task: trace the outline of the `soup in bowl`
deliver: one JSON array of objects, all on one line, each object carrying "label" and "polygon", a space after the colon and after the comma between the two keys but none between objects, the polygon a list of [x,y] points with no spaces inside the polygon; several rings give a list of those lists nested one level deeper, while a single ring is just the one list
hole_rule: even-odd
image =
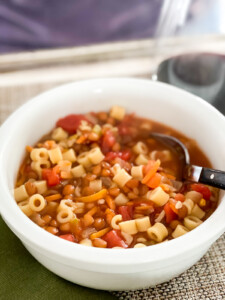
[{"label": "soup in bowl", "polygon": [[224,232],[223,212],[224,208],[223,193],[209,187],[197,184],[185,183],[176,180],[176,174],[179,164],[175,152],[158,144],[150,135],[152,131],[166,133],[177,137],[186,144],[190,152],[192,162],[223,169],[225,136],[223,130],[225,123],[224,117],[211,106],[202,100],[179,89],[160,83],[156,83],[145,80],[121,79],[101,79],[69,84],[45,93],[33,99],[19,109],[6,121],[1,130],[1,191],[2,195],[0,203],[1,213],[7,224],[20,239],[31,254],[46,267],[57,274],[73,282],[90,287],[111,290],[135,289],[154,285],[170,279],[184,271],[201,258],[210,246]]}]

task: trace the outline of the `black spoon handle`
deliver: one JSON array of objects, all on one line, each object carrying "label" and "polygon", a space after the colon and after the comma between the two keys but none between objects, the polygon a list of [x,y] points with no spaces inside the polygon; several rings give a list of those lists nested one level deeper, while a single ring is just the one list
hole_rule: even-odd
[{"label": "black spoon handle", "polygon": [[202,170],[200,174],[199,181],[201,183],[202,183],[219,188],[225,190],[225,172],[223,171],[206,168],[202,168]]},{"label": "black spoon handle", "polygon": [[225,172],[223,171],[207,168],[197,166],[193,165],[187,165],[185,169],[184,175],[184,179],[194,182],[197,182],[216,187],[225,190]]}]

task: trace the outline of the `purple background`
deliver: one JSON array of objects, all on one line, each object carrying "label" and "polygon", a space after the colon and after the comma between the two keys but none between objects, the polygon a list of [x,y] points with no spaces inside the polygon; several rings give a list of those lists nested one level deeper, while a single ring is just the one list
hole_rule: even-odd
[{"label": "purple background", "polygon": [[153,36],[159,14],[162,1],[156,0],[0,0],[0,53],[55,47],[62,47],[84,45],[96,43],[144,38]]}]

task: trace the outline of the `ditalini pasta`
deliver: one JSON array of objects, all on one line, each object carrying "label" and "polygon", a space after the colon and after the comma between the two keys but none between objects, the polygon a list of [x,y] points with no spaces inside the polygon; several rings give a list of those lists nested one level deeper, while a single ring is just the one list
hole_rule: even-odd
[{"label": "ditalini pasta", "polygon": [[186,144],[190,153],[191,160],[196,164],[210,166],[209,161],[198,147],[196,143],[174,130],[158,123],[137,117],[133,114],[126,115],[124,107],[115,106],[108,112],[90,113],[86,115],[78,115],[72,114],[57,120],[55,128],[34,145],[25,147],[27,152],[19,170],[14,192],[14,196],[19,208],[23,213],[44,230],[65,240],[85,246],[93,247],[119,249],[130,248],[141,248],[149,246],[179,237],[200,226],[210,215],[216,209],[218,197],[218,190],[204,185],[177,181],[176,177],[179,172],[179,159],[178,154],[150,136],[151,131],[172,134]]}]

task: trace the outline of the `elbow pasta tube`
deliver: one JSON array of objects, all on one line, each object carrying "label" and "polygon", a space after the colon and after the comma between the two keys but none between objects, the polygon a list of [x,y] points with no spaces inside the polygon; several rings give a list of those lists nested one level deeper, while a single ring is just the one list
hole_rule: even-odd
[{"label": "elbow pasta tube", "polygon": [[45,207],[47,203],[43,196],[39,194],[36,194],[32,195],[29,199],[29,205],[30,207],[33,211],[38,212],[42,211]]},{"label": "elbow pasta tube", "polygon": [[57,209],[58,212],[62,210],[69,209],[71,209],[73,211],[75,210],[76,204],[70,199],[62,199],[60,202],[60,203]]},{"label": "elbow pasta tube", "polygon": [[79,214],[83,213],[85,208],[85,204],[82,202],[76,202],[74,205],[74,213]]},{"label": "elbow pasta tube", "polygon": [[114,176],[121,170],[121,166],[118,164],[114,164],[116,165],[112,165],[114,166],[110,168],[110,169],[114,175]]},{"label": "elbow pasta tube", "polygon": [[20,202],[27,199],[29,196],[26,190],[25,185],[22,185],[14,189],[14,197],[16,201],[16,202]]},{"label": "elbow pasta tube", "polygon": [[191,212],[191,215],[196,217],[200,219],[204,218],[205,214],[205,212],[196,204],[195,204]]},{"label": "elbow pasta tube", "polygon": [[79,242],[79,244],[86,246],[92,247],[93,245],[91,240],[87,238],[84,239]]},{"label": "elbow pasta tube", "polygon": [[63,209],[58,212],[56,218],[58,222],[62,224],[72,221],[74,218],[75,217],[72,211],[73,210],[66,208],[68,209]]},{"label": "elbow pasta tube", "polygon": [[119,231],[120,228],[118,224],[118,222],[122,221],[122,215],[118,214],[120,215],[116,215],[112,218],[111,223],[111,225],[113,229],[118,229]]},{"label": "elbow pasta tube", "polygon": [[88,156],[89,154],[89,152],[84,152],[80,154],[77,158],[77,162],[81,165],[86,168],[88,168],[92,165],[91,161],[90,161]]},{"label": "elbow pasta tube", "polygon": [[50,168],[50,162],[47,160],[42,160],[42,159],[38,161],[33,161],[31,164],[31,168],[35,171],[36,171],[40,178],[42,175],[42,170],[46,168]]},{"label": "elbow pasta tube", "polygon": [[202,195],[202,194],[198,192],[194,191],[190,191],[186,193],[185,198],[188,199],[192,200],[194,203],[199,203],[200,199],[201,201]]},{"label": "elbow pasta tube", "polygon": [[99,147],[97,147],[93,148],[90,152],[89,150],[88,157],[88,158],[91,162],[91,163],[95,165],[100,163],[104,158],[105,157],[101,151]]},{"label": "elbow pasta tube", "polygon": [[126,244],[129,246],[133,241],[133,236],[130,234],[126,233],[122,231],[121,230],[121,234],[125,240]]},{"label": "elbow pasta tube", "polygon": [[62,160],[62,155],[61,151],[59,147],[55,148],[51,150],[48,150],[48,152],[50,159],[52,163],[52,164],[56,164],[60,161]]},{"label": "elbow pasta tube", "polygon": [[151,227],[151,225],[150,220],[148,216],[138,219],[135,220],[137,228],[139,232],[143,232],[147,231],[147,229]]},{"label": "elbow pasta tube", "polygon": [[68,138],[68,133],[60,127],[59,127],[55,129],[54,129],[51,136],[52,138],[53,139],[58,142],[59,141],[61,141]]},{"label": "elbow pasta tube", "polygon": [[94,192],[98,192],[98,191],[102,190],[102,180],[98,179],[100,180],[96,180],[90,181],[89,186],[90,188],[94,190]]},{"label": "elbow pasta tube", "polygon": [[143,154],[139,154],[135,161],[136,165],[147,165],[147,164],[149,160],[147,156]]},{"label": "elbow pasta tube", "polygon": [[172,234],[172,237],[175,238],[179,237],[187,233],[188,232],[190,231],[184,226],[179,224],[175,229]]},{"label": "elbow pasta tube", "polygon": [[40,180],[42,181],[35,181],[34,184],[36,186],[38,194],[44,194],[47,190],[47,182],[44,180]]},{"label": "elbow pasta tube", "polygon": [[147,198],[155,203],[159,206],[163,206],[164,205],[168,202],[169,198],[169,194],[165,193],[161,187],[158,187],[153,190],[149,192],[148,191]]},{"label": "elbow pasta tube", "polygon": [[125,114],[125,109],[123,107],[117,106],[113,106],[110,111],[110,116],[118,120],[122,120],[124,118]]},{"label": "elbow pasta tube", "polygon": [[48,160],[49,156],[48,151],[46,148],[35,148],[31,151],[30,156],[30,158],[34,161],[44,160]]},{"label": "elbow pasta tube", "polygon": [[162,242],[168,235],[168,231],[166,227],[161,223],[155,223],[154,225],[147,230],[147,235],[148,233],[149,238],[157,242]]},{"label": "elbow pasta tube", "polygon": [[160,159],[161,162],[166,162],[171,160],[172,158],[171,152],[168,150],[158,151],[154,150],[156,151],[152,151],[150,154],[150,159],[155,160]]},{"label": "elbow pasta tube", "polygon": [[127,221],[121,222],[120,221],[119,226],[121,230],[122,231],[124,232],[133,235],[131,234],[136,234],[138,232],[135,220],[131,220]]},{"label": "elbow pasta tube", "polygon": [[76,155],[74,150],[73,149],[69,149],[69,150],[64,152],[63,154],[62,152],[62,156],[63,160],[67,160],[73,163],[74,162],[76,162]]},{"label": "elbow pasta tube", "polygon": [[76,178],[78,178],[83,176],[87,173],[86,172],[83,166],[81,165],[79,165],[71,169],[72,176]]},{"label": "elbow pasta tube", "polygon": [[139,166],[133,166],[131,169],[131,174],[134,179],[142,180],[143,178],[143,166],[141,165]]},{"label": "elbow pasta tube", "polygon": [[138,154],[147,154],[148,152],[148,148],[145,143],[144,143],[140,141],[138,142],[137,142],[135,146],[132,148],[135,153]]},{"label": "elbow pasta tube", "polygon": [[113,177],[113,181],[118,184],[119,187],[122,187],[131,179],[133,178],[123,169],[121,169],[121,170],[117,172],[117,174]]},{"label": "elbow pasta tube", "polygon": [[115,199],[115,203],[117,206],[121,206],[126,204],[129,200],[123,193],[120,193]]},{"label": "elbow pasta tube", "polygon": [[190,215],[194,206],[194,202],[190,199],[186,199],[183,203],[184,207],[185,205],[188,211],[188,215]]},{"label": "elbow pasta tube", "polygon": [[67,160],[63,160],[59,161],[58,165],[60,169],[60,171],[65,172],[70,172],[71,170],[71,165],[72,165],[71,161]]},{"label": "elbow pasta tube", "polygon": [[29,201],[27,200],[23,201],[18,203],[19,208],[23,211],[24,215],[25,214],[29,217],[31,216],[33,212],[29,205]]},{"label": "elbow pasta tube", "polygon": [[184,218],[184,226],[190,230],[194,229],[195,228],[201,224],[203,222],[200,219],[194,216],[188,216]]}]

